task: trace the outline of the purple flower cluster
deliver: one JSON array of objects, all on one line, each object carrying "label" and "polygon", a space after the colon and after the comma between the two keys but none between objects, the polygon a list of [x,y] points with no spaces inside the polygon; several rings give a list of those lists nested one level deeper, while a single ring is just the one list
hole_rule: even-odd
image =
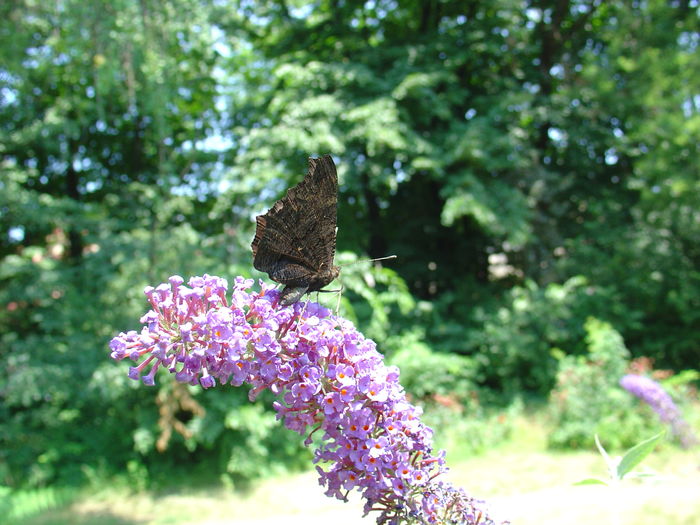
[{"label": "purple flower cluster", "polygon": [[180,276],[172,276],[168,283],[144,290],[153,308],[141,318],[143,330],[121,333],[110,342],[113,359],[129,358],[139,363],[130,369],[129,376],[153,386],[157,369],[166,368],[178,381],[209,388],[217,384],[250,385],[250,400],[267,388],[279,398],[272,406],[288,428],[306,436],[305,445],[312,445],[312,434],[323,436],[314,454],[321,485],[326,488],[326,494],[345,501],[350,490],[360,490],[366,501],[365,512],[379,511],[379,524],[426,523],[485,525],[499,523],[490,517],[483,503],[436,477],[447,470],[443,452],[432,454],[432,430],[420,421],[421,410],[409,403],[399,381],[399,369],[386,366],[373,341],[364,338],[352,324],[315,303],[297,303],[288,307],[277,307],[279,292],[261,283],[261,292],[248,292],[254,281],[236,278],[229,302],[226,280],[206,275],[189,279],[187,287]]},{"label": "purple flower cluster", "polygon": [[673,432],[679,439],[683,447],[688,448],[697,443],[697,439],[670,396],[659,383],[645,376],[633,374],[627,374],[621,378],[620,384],[623,388],[649,405],[658,415],[662,422],[669,424]]}]

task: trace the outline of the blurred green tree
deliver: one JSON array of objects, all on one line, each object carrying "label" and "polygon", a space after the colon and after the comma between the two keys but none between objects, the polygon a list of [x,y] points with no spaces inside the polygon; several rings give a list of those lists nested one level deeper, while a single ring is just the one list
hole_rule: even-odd
[{"label": "blurred green tree", "polygon": [[[476,334],[486,325],[498,325],[502,309],[518,308],[509,292],[514,286],[543,287],[582,276],[588,285],[562,322],[576,328],[542,340],[546,347],[584,353],[583,324],[591,313],[612,322],[630,342],[633,353],[650,355],[665,365],[680,368],[692,361],[696,346],[690,334],[697,329],[697,207],[698,99],[697,7],[691,2],[635,4],[591,1],[543,2],[372,2],[270,2],[240,3],[237,9],[222,9],[218,21],[231,40],[230,49],[242,49],[248,65],[241,68],[241,53],[232,53],[230,69],[238,79],[229,95],[231,122],[242,147],[232,150],[230,181],[253,177],[257,191],[270,187],[281,193],[307,153],[331,152],[339,157],[341,174],[339,247],[376,256],[397,253],[400,258],[392,264],[416,298],[430,302],[417,315],[394,318],[394,323],[427,324],[426,337],[434,350],[486,356],[502,343]],[[534,377],[528,365],[501,376],[492,385],[502,389],[510,379],[545,393],[554,383],[553,371]],[[542,332],[527,324],[526,337],[540,337]],[[490,368],[494,359],[481,359]]]},{"label": "blurred green tree", "polygon": [[19,2],[4,3],[0,9],[0,64],[0,153],[0,229],[5,233],[0,240],[0,338],[2,373],[0,480],[9,485],[39,485],[55,479],[82,480],[87,473],[122,465],[133,452],[133,432],[153,410],[140,411],[138,397],[116,373],[105,367],[105,340],[144,308],[138,288],[176,271],[195,272],[214,263],[199,250],[207,232],[216,227],[205,220],[214,197],[208,187],[218,154],[205,146],[217,124],[215,62],[206,9],[188,2],[147,3],[133,2]]}]

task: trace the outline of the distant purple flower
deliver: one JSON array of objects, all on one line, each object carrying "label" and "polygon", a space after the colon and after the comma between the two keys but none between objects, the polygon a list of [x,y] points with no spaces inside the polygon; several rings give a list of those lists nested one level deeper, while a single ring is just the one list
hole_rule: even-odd
[{"label": "distant purple flower", "polygon": [[345,501],[350,490],[358,489],[366,500],[365,512],[378,511],[378,524],[437,524],[492,525],[503,522],[490,517],[484,502],[470,497],[462,490],[435,478],[447,470],[443,452],[432,455],[432,430],[420,421],[421,410],[408,402],[396,367],[387,367],[374,342],[363,337],[349,321],[335,316],[316,303],[297,303],[288,307],[278,307],[279,292],[262,283],[260,292],[248,292],[254,281],[236,278],[229,302],[226,280],[206,275],[191,278],[185,287],[182,277],[172,276],[167,284],[145,288],[152,310],[142,317],[143,330],[121,333],[109,343],[114,360],[129,358],[140,363],[129,370],[129,377],[153,386],[156,370],[166,368],[178,381],[209,388],[217,384],[250,385],[249,398],[253,400],[266,388],[279,397],[272,405],[286,427],[306,436],[305,444],[310,446],[312,433],[323,437],[314,454],[321,485],[326,488],[326,494]]},{"label": "distant purple flower", "polygon": [[659,383],[645,376],[632,374],[629,374],[622,377],[619,384],[626,390],[648,404],[660,417],[661,421],[670,425],[674,434],[679,438],[683,447],[688,448],[697,443],[697,439],[670,396]]}]

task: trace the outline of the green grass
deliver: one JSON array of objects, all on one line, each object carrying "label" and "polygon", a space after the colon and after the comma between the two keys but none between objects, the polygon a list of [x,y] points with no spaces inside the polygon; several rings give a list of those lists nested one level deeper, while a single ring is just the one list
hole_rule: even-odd
[{"label": "green grass", "polygon": [[[482,455],[452,463],[449,479],[473,494],[488,501],[516,525],[581,525],[600,524],[623,525],[697,525],[700,521],[700,452],[679,450],[667,445],[655,452],[641,464],[659,473],[656,478],[642,482],[630,480],[615,488],[600,486],[572,486],[574,482],[587,477],[606,477],[605,466],[597,452],[550,452],[545,450],[545,427],[534,419],[520,421],[512,440]],[[27,525],[132,525],[188,524],[217,525],[229,524],[244,525],[331,525],[374,524],[374,517],[361,518],[362,504],[357,496],[347,504],[324,497],[313,472],[302,473],[262,481],[244,495],[223,489],[180,491],[164,495],[145,493],[131,494],[122,489],[112,489],[83,496],[71,504],[21,521]]]}]

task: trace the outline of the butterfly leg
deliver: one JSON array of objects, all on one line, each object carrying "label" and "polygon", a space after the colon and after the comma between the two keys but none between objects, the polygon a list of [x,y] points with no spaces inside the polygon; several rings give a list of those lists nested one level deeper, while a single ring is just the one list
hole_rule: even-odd
[{"label": "butterfly leg", "polygon": [[310,301],[307,299],[303,304],[303,306],[298,317],[301,319],[303,318],[306,311],[308,305]]},{"label": "butterfly leg", "polygon": [[336,316],[339,313],[340,301],[342,294],[344,288],[342,284],[340,289],[332,290],[318,290],[319,293],[333,293],[337,294],[338,297],[335,312]]},{"label": "butterfly leg", "polygon": [[343,286],[341,283],[341,287],[338,291],[338,294],[336,308],[336,315],[338,315],[340,306],[340,302],[342,295],[343,290]]}]

